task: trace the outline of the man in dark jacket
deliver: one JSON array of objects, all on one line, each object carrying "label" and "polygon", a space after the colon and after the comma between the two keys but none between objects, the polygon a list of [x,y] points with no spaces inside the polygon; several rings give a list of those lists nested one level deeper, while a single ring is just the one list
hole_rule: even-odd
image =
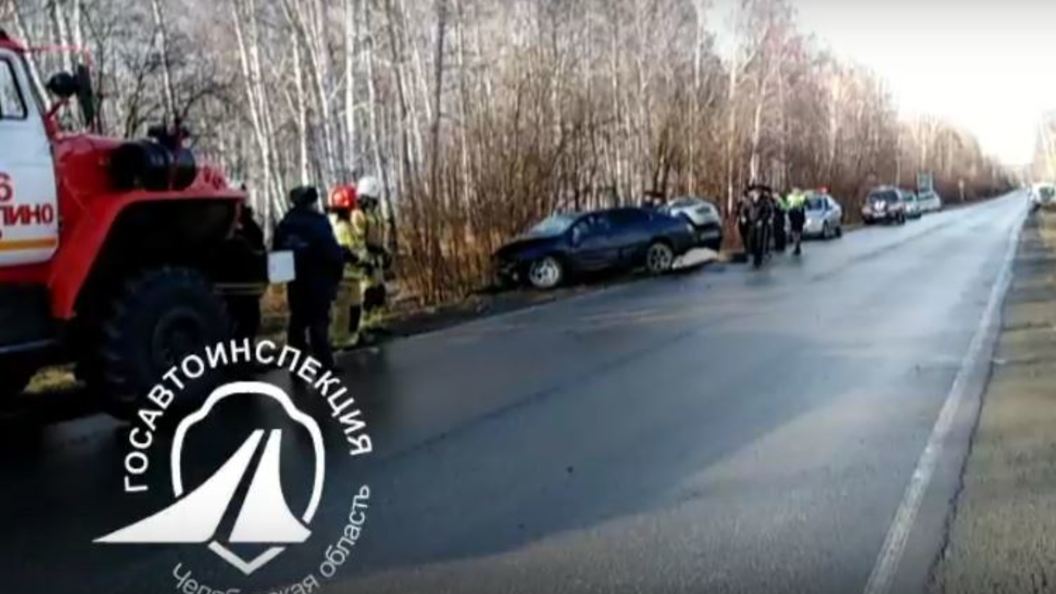
[{"label": "man in dark jacket", "polygon": [[274,240],[275,249],[293,251],[297,278],[288,287],[289,322],[288,339],[289,345],[312,353],[325,367],[334,368],[334,363],[329,336],[329,321],[330,311],[343,270],[346,257],[345,251],[338,245],[327,217],[317,209],[318,191],[313,187],[299,187],[291,190],[289,198],[294,205],[277,227]]},{"label": "man in dark jacket", "polygon": [[786,221],[789,215],[786,203],[779,192],[774,192],[772,201],[773,211],[772,230],[774,241],[774,250],[781,253],[785,252],[788,239],[786,235]]},{"label": "man in dark jacket", "polygon": [[[759,184],[752,184],[744,192],[738,211],[738,222],[746,255],[750,256],[757,255],[764,259],[769,251],[769,244],[772,239],[775,204],[772,189],[767,186]],[[756,266],[761,265],[761,259],[756,259]],[[761,245],[756,245],[756,241],[761,241]],[[757,233],[756,225],[760,226]]]},{"label": "man in dark jacket", "polygon": [[[260,263],[266,261],[267,251],[263,231],[255,219],[252,207],[248,203],[242,205],[234,236],[215,257],[225,259],[230,270],[258,270]],[[256,339],[261,325],[261,296],[256,294],[246,294],[236,293],[227,298],[228,309],[235,323],[235,337]]]}]

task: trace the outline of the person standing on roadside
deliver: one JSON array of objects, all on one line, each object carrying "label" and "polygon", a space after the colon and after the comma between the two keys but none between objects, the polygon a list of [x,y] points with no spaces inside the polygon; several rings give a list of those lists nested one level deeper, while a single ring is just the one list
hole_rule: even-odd
[{"label": "person standing on roadside", "polygon": [[748,189],[746,189],[738,200],[736,211],[736,216],[738,231],[743,247],[745,254],[749,254],[751,250],[750,243],[750,232],[752,204]]},{"label": "person standing on roadside", "polygon": [[666,198],[664,193],[657,190],[651,190],[644,193],[641,203],[641,208],[648,210],[660,210],[666,203]]},{"label": "person standing on roadside", "polygon": [[345,264],[343,268],[343,275],[338,287],[331,317],[330,334],[334,346],[339,349],[354,348],[359,344],[359,329],[362,302],[360,285],[363,276],[360,264],[359,247],[356,242],[351,218],[358,205],[356,187],[352,185],[343,185],[334,189],[330,195],[329,206],[334,237],[345,253]]},{"label": "person standing on roadside", "polygon": [[336,241],[329,220],[318,208],[319,196],[317,188],[302,185],[290,191],[289,198],[293,206],[277,227],[273,244],[276,250],[288,250],[294,253],[296,279],[287,286],[289,312],[288,345],[310,353],[325,367],[335,369],[329,334],[329,320],[331,307],[346,259],[343,251]]},{"label": "person standing on roadside", "polygon": [[805,209],[807,198],[806,194],[798,188],[794,188],[786,200],[786,205],[788,209],[788,216],[791,229],[792,241],[794,244],[794,255],[799,256],[801,253],[802,235],[806,220]]},{"label": "person standing on roadside", "polygon": [[[233,237],[213,256],[219,259],[223,259],[231,269],[246,269],[252,267],[257,260],[266,256],[266,243],[262,229],[255,219],[253,208],[247,202],[241,205]],[[234,322],[234,335],[238,338],[256,339],[262,320],[261,307],[261,296],[253,293],[235,292],[227,298],[228,309]]]},{"label": "person standing on roadside", "polygon": [[788,215],[788,207],[787,202],[780,194],[780,192],[773,192],[773,217],[772,222],[774,238],[774,247],[776,252],[784,253],[788,242],[788,238],[786,234],[786,222]]},{"label": "person standing on roadside", "polygon": [[366,176],[357,182],[358,208],[352,212],[351,220],[354,236],[354,242],[361,251],[360,259],[364,266],[364,277],[361,282],[362,300],[362,314],[359,332],[369,337],[380,329],[387,297],[385,282],[385,271],[389,266],[391,258],[384,246],[384,229],[379,210],[382,188],[380,182],[372,176]]}]

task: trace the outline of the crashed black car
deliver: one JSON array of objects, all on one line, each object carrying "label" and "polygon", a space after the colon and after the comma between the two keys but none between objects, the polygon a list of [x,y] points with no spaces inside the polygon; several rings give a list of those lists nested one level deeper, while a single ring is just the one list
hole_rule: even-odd
[{"label": "crashed black car", "polygon": [[494,258],[500,283],[504,285],[526,284],[541,290],[554,289],[572,276],[586,272],[643,267],[651,274],[661,274],[671,269],[676,259],[691,249],[697,243],[694,231],[688,223],[658,211],[635,208],[620,208],[586,213],[554,215],[540,222],[525,234],[499,249]]}]

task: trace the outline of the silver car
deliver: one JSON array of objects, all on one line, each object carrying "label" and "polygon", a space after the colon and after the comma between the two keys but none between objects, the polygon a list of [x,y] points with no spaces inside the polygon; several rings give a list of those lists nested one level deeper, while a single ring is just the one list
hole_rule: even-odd
[{"label": "silver car", "polygon": [[943,207],[943,203],[941,198],[938,193],[931,189],[918,190],[918,206],[921,213],[939,212]]},{"label": "silver car", "polygon": [[723,238],[723,228],[721,216],[715,204],[707,200],[696,197],[679,197],[664,205],[661,210],[673,217],[685,219],[693,228],[698,245],[718,251],[721,246]]},{"label": "silver car", "polygon": [[842,237],[842,223],[843,213],[842,208],[830,195],[823,193],[816,193],[809,196],[805,204],[806,219],[803,232],[804,236],[819,237],[826,239],[837,237]]},{"label": "silver car", "polygon": [[902,195],[905,202],[905,210],[907,218],[912,219],[920,219],[924,212],[924,204],[915,192],[908,190],[898,190]]}]

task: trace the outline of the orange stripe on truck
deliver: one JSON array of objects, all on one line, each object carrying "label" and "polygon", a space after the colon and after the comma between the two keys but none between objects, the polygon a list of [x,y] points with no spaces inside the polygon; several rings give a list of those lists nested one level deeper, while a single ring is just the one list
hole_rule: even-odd
[{"label": "orange stripe on truck", "polygon": [[39,239],[13,240],[0,240],[0,252],[29,250],[38,249],[45,249],[55,247],[58,242],[57,238],[43,238]]}]

